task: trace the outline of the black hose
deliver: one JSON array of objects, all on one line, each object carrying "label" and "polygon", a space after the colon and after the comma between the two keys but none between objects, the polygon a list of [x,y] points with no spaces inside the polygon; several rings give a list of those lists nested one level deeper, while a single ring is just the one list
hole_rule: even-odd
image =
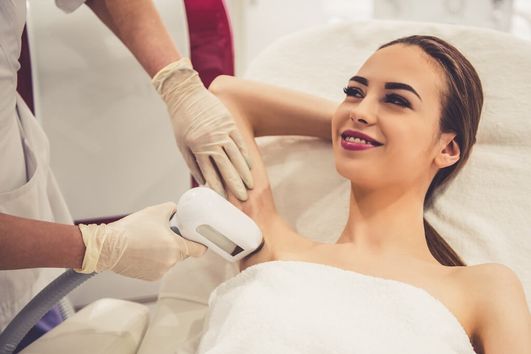
[{"label": "black hose", "polygon": [[96,274],[97,273],[86,274],[76,273],[73,269],[69,269],[59,276],[41,291],[21,310],[0,335],[0,354],[12,354],[20,342],[29,331],[45,314],[65,296],[78,286]]}]

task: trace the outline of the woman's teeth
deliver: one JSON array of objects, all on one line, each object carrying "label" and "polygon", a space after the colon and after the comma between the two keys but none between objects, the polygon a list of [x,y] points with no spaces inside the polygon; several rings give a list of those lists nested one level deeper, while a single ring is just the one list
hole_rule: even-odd
[{"label": "woman's teeth", "polygon": [[348,136],[343,139],[348,142],[352,142],[362,144],[372,145],[371,143],[363,139],[356,137],[355,137]]}]

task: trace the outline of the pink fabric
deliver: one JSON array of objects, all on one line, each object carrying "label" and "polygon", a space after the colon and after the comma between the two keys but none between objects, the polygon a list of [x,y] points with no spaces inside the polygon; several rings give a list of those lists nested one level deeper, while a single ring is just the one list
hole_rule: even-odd
[{"label": "pink fabric", "polygon": [[[206,87],[219,75],[234,75],[234,58],[232,36],[229,20],[224,4],[223,0],[184,0],[185,5],[189,31],[191,60],[194,67]],[[192,176],[191,181],[192,187],[197,187],[198,185]]]},{"label": "pink fabric", "polygon": [[204,84],[208,87],[214,78],[221,74],[234,75],[234,60],[232,36],[229,20],[226,11],[223,0],[184,0],[188,22],[190,41],[191,60],[194,67],[198,72]]}]

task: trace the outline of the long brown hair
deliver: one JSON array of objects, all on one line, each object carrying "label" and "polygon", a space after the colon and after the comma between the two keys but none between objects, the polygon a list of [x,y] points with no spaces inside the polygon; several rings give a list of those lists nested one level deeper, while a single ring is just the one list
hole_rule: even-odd
[{"label": "long brown hair", "polygon": [[[456,134],[455,140],[460,149],[460,159],[455,164],[439,170],[432,181],[425,196],[424,203],[425,208],[430,206],[436,193],[441,191],[456,175],[461,169],[469,157],[472,147],[476,141],[476,136],[483,103],[483,93],[480,78],[471,63],[453,46],[441,39],[433,36],[415,35],[397,39],[378,47],[380,49],[397,44],[418,46],[440,66],[445,76],[446,86],[441,98],[441,106],[440,131],[445,133],[452,132]],[[451,247],[424,218],[425,235],[430,252],[442,265],[455,266],[466,265]]]}]

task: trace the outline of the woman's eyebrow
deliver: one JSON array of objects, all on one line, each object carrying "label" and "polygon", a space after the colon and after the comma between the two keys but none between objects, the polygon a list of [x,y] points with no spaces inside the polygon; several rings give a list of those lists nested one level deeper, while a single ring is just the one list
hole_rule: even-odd
[{"label": "woman's eyebrow", "polygon": [[387,82],[384,87],[386,89],[400,89],[409,91],[413,93],[422,101],[422,100],[419,94],[409,85],[403,83],[395,82]]},{"label": "woman's eyebrow", "polygon": [[359,76],[352,76],[349,81],[354,81],[359,83],[365,86],[368,86],[368,80],[366,78]]},{"label": "woman's eyebrow", "polygon": [[[418,93],[409,85],[404,83],[394,82],[387,82],[384,87],[386,89],[398,89],[407,90],[413,93],[422,101],[422,99]],[[365,77],[357,76],[352,76],[349,81],[354,81],[359,83],[365,86],[369,86],[369,81]]]}]

